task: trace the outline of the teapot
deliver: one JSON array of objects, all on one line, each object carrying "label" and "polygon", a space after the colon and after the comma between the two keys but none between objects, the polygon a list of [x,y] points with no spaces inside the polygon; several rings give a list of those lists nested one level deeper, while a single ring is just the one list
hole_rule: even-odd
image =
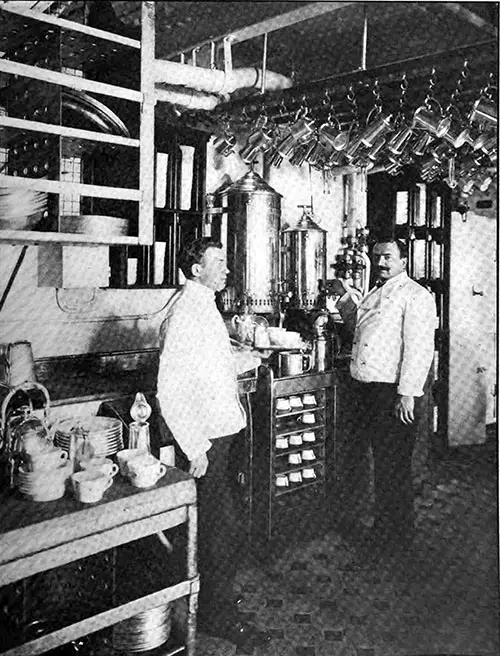
[{"label": "teapot", "polygon": [[253,335],[255,327],[254,316],[251,312],[240,315],[234,315],[231,320],[231,324],[239,342],[246,344],[253,344]]}]

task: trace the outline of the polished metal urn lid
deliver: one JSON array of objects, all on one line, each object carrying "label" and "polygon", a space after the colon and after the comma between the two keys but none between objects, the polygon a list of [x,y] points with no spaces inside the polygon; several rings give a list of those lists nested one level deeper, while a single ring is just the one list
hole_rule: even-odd
[{"label": "polished metal urn lid", "polygon": [[228,193],[268,193],[282,197],[280,196],[282,195],[277,192],[258,174],[255,171],[251,170],[241,178],[233,183],[227,190]]},{"label": "polished metal urn lid", "polygon": [[328,232],[320,227],[312,218],[309,214],[303,213],[297,223],[293,226],[286,226],[282,228],[282,232],[301,231],[318,231],[324,233]]}]

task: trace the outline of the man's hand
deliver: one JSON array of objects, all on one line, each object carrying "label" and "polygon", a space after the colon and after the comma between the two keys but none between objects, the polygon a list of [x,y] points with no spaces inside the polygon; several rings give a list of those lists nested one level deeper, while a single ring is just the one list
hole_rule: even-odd
[{"label": "man's hand", "polygon": [[189,473],[196,478],[203,477],[206,473],[208,466],[208,458],[206,454],[202,454],[202,455],[194,459],[190,462],[190,466]]},{"label": "man's hand", "polygon": [[395,416],[400,419],[403,424],[409,425],[413,423],[414,419],[414,396],[400,396],[397,401],[395,407]]}]

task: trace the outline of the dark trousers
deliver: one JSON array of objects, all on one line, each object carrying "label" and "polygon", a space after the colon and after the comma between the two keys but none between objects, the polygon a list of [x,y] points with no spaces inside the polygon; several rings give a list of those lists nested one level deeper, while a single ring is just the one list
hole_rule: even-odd
[{"label": "dark trousers", "polygon": [[351,393],[349,400],[352,404],[352,418],[350,435],[347,435],[343,447],[345,451],[343,459],[344,465],[343,506],[351,510],[351,520],[354,508],[359,507],[360,481],[366,480],[366,473],[368,446],[372,447],[374,467],[375,507],[375,519],[374,530],[382,536],[396,539],[404,536],[412,530],[414,517],[413,502],[412,473],[411,467],[413,450],[415,443],[420,410],[420,398],[415,398],[415,421],[410,425],[405,425],[393,414],[397,398],[396,385],[384,383],[362,383],[352,379]]},{"label": "dark trousers", "polygon": [[[244,536],[235,506],[234,489],[231,482],[230,469],[230,457],[233,444],[239,434],[212,439],[212,445],[207,454],[209,463],[207,471],[204,477],[197,479],[198,515],[198,568],[200,575],[199,609],[198,616],[201,628],[208,626],[213,629],[225,622],[235,622],[230,618],[233,612],[234,584],[240,551],[243,546]],[[179,463],[182,468],[190,468],[184,459],[185,466]]]}]

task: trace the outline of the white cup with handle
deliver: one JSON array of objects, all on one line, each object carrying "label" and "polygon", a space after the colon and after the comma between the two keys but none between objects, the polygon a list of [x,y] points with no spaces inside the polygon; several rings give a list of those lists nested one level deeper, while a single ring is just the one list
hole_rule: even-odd
[{"label": "white cup with handle", "polygon": [[119,470],[119,466],[110,459],[105,457],[95,457],[80,462],[80,467],[84,470],[92,470],[94,469],[109,477],[113,477],[117,474]]},{"label": "white cup with handle", "polygon": [[128,462],[128,476],[131,482],[135,487],[144,488],[153,487],[165,474],[168,468],[163,463],[149,453],[145,453],[132,458]]},{"label": "white cup with handle", "polygon": [[88,470],[83,470],[72,475],[71,477],[74,494],[78,501],[85,503],[95,503],[101,500],[105,491],[113,484],[113,478],[104,474],[97,470],[90,469]]},{"label": "white cup with handle", "polygon": [[67,464],[68,458],[68,453],[62,449],[55,447],[48,450],[42,450],[31,453],[27,456],[29,469],[34,472],[41,471],[54,470]]},{"label": "white cup with handle", "polygon": [[130,461],[139,455],[143,455],[149,453],[139,449],[132,448],[134,449],[123,449],[116,454],[116,457],[118,462],[120,474],[125,477],[129,475],[129,470],[128,465]]}]

